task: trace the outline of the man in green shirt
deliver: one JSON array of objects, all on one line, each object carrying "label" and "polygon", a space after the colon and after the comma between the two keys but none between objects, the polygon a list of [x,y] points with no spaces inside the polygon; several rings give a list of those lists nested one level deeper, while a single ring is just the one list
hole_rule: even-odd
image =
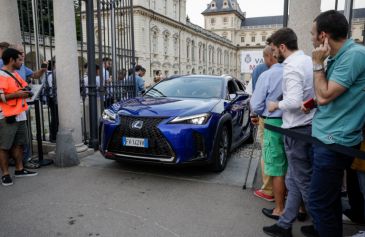
[{"label": "man in green shirt", "polygon": [[[355,43],[352,39],[347,39],[349,25],[345,17],[337,11],[332,10],[321,13],[314,21],[312,29],[312,41],[315,48],[312,54],[314,77],[315,94],[318,107],[312,122],[312,135],[326,144],[339,144],[344,146],[358,148],[363,139],[362,134],[365,118],[365,47]],[[314,154],[313,171],[309,197],[309,209],[319,236],[325,236],[338,237],[342,236],[342,211],[340,195],[343,175],[345,169],[350,167],[354,157],[344,155],[330,150],[323,146],[313,145]]]}]

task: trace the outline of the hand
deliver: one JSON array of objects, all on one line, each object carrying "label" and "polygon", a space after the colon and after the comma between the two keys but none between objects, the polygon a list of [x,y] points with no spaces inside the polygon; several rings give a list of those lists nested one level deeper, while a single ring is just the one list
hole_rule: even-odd
[{"label": "hand", "polygon": [[259,125],[259,118],[256,116],[252,116],[251,119],[251,123],[255,125]]},{"label": "hand", "polygon": [[320,64],[324,65],[323,64],[325,60],[330,54],[331,48],[328,43],[328,38],[326,37],[323,44],[316,48],[312,51],[312,57],[313,63]]},{"label": "hand", "polygon": [[268,104],[268,110],[269,112],[273,112],[278,109],[279,109],[278,104],[278,102],[269,101]]},{"label": "hand", "polygon": [[30,96],[30,92],[21,90],[18,91],[12,94],[15,94],[14,98],[29,98]]},{"label": "hand", "polygon": [[306,114],[310,113],[311,109],[310,108],[306,108],[304,105],[304,101],[301,106],[301,111],[305,113]]}]

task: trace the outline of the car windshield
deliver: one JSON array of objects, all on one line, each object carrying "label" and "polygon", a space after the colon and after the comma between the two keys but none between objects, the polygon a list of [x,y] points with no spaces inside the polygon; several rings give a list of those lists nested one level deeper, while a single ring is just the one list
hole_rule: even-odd
[{"label": "car windshield", "polygon": [[147,91],[146,96],[159,97],[168,97],[191,98],[222,98],[222,91],[224,80],[220,78],[208,77],[177,77],[179,78],[167,79],[162,81]]}]

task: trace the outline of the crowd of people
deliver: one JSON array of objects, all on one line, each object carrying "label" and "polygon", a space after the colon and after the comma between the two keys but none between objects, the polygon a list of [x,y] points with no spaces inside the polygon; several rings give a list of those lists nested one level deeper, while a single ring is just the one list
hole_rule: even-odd
[{"label": "crowd of people", "polygon": [[[262,168],[263,184],[261,188],[254,191],[254,195],[269,201],[275,201],[275,209],[262,208],[262,214],[277,221],[274,225],[263,227],[263,232],[270,236],[283,237],[292,237],[292,226],[295,220],[305,220],[308,212],[314,225],[300,227],[304,236],[337,237],[343,236],[342,219],[343,213],[356,223],[365,224],[365,160],[353,156],[350,149],[365,150],[365,143],[363,139],[365,132],[365,47],[356,43],[352,39],[348,39],[349,25],[344,15],[333,10],[321,13],[314,19],[311,31],[314,49],[311,57],[299,50],[296,33],[291,28],[282,28],[272,34],[268,39],[263,54],[265,65],[261,65],[254,70],[252,77],[253,92],[251,100],[252,122],[257,124],[262,147]],[[342,186],[346,186],[350,208],[343,211],[341,200]],[[283,128],[278,130],[272,130],[273,126]]]}]

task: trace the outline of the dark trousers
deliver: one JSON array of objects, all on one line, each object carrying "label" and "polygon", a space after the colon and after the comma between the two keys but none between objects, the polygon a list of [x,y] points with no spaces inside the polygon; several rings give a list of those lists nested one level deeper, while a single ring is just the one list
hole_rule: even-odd
[{"label": "dark trousers", "polygon": [[342,237],[342,215],[341,192],[341,187],[343,179],[344,170],[350,167],[354,159],[355,158],[338,153],[332,151],[323,146],[313,145],[314,158],[313,161],[313,171],[309,194],[309,209],[316,229],[321,237]]},{"label": "dark trousers", "polygon": [[58,124],[59,126],[58,119],[58,106],[55,98],[48,97],[47,100],[49,109],[50,119],[49,125],[50,131],[50,140],[51,142],[55,142],[56,140],[58,129]]}]

